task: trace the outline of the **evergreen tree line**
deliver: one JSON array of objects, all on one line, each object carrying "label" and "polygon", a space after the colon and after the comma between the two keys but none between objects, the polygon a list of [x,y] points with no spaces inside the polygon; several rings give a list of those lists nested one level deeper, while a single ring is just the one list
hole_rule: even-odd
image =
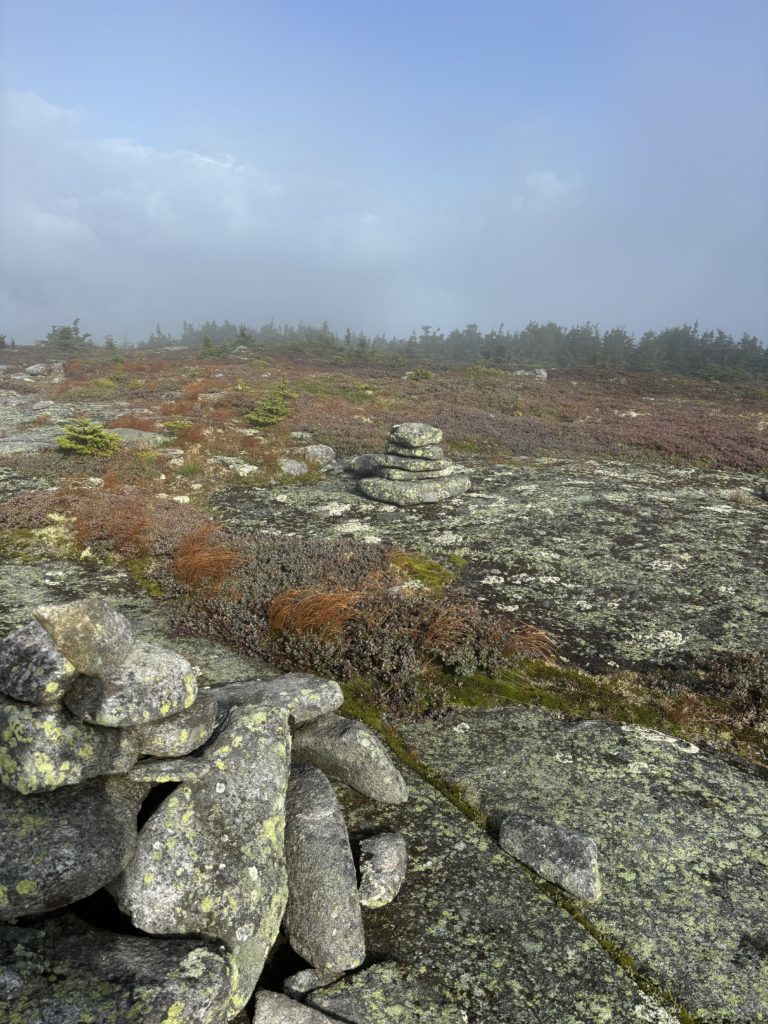
[{"label": "evergreen tree line", "polygon": [[[622,326],[603,331],[591,323],[567,327],[551,322],[544,324],[533,322],[518,331],[505,330],[504,324],[484,334],[475,323],[446,333],[426,325],[406,338],[372,336],[348,330],[340,336],[325,322],[318,327],[300,323],[296,326],[269,323],[257,328],[225,322],[209,321],[197,326],[185,321],[179,338],[165,332],[158,326],[147,339],[134,347],[144,351],[179,346],[199,350],[202,356],[222,355],[240,346],[256,351],[279,350],[331,358],[334,362],[357,361],[395,362],[399,365],[430,365],[450,363],[484,363],[502,368],[559,368],[595,367],[617,370],[645,370],[727,380],[755,374],[768,376],[768,349],[755,337],[745,333],[739,340],[722,330],[701,330],[697,322],[644,333],[638,340]],[[89,334],[81,334],[78,319],[70,326],[55,326],[39,344],[65,352],[94,346]],[[107,348],[115,348],[114,340],[108,335],[104,342]]]}]

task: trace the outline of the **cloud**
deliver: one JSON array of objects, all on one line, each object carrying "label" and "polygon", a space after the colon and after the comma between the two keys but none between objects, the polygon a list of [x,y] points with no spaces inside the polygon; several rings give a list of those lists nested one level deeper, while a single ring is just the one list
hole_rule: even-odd
[{"label": "cloud", "polygon": [[[618,108],[597,139],[580,140],[577,125],[539,119],[533,134],[529,123],[504,125],[503,142],[491,136],[473,156],[436,153],[431,164],[411,173],[407,153],[393,153],[393,174],[358,157],[351,165],[344,153],[323,155],[322,170],[300,149],[257,164],[233,154],[160,149],[129,138],[95,136],[85,113],[61,108],[27,91],[5,96],[3,122],[0,329],[25,342],[44,335],[49,326],[79,317],[93,336],[145,337],[157,322],[175,331],[183,320],[330,322],[334,327],[407,334],[424,322],[447,329],[465,323],[522,325],[531,318],[628,324],[636,329],[693,319],[735,331],[763,331],[768,320],[758,276],[768,270],[752,207],[758,180],[739,181],[740,118],[728,112],[730,159],[709,157],[707,173],[694,173],[696,146],[705,126],[652,119],[641,87],[628,107]],[[764,155],[756,143],[745,153],[757,167]],[[727,164],[732,178],[720,180]]]}]

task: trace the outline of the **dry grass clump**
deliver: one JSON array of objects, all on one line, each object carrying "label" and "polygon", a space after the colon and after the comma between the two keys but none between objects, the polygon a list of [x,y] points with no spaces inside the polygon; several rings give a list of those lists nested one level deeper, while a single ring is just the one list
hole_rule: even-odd
[{"label": "dry grass clump", "polygon": [[195,590],[200,588],[217,589],[241,562],[241,556],[234,549],[222,540],[222,530],[213,523],[207,523],[181,539],[173,553],[172,571],[175,577],[182,586]]},{"label": "dry grass clump", "polygon": [[133,412],[129,412],[121,415],[109,421],[106,425],[110,428],[122,428],[153,432],[157,429],[157,423],[155,419],[145,415],[141,415]]},{"label": "dry grass clump", "polygon": [[304,634],[315,634],[327,638],[337,635],[352,617],[355,603],[361,599],[362,592],[358,590],[342,590],[326,591],[316,588],[299,588],[279,594],[269,605],[267,620],[270,630],[279,635]]}]

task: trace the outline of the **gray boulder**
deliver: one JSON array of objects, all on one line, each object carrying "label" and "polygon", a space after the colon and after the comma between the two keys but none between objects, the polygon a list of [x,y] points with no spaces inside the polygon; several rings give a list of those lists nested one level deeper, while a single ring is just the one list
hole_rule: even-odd
[{"label": "gray boulder", "polygon": [[375,455],[377,469],[396,469],[419,473],[424,472],[431,472],[439,470],[453,468],[453,463],[449,460],[439,456],[431,457],[415,457],[396,454]]},{"label": "gray boulder", "polygon": [[129,655],[134,645],[131,627],[127,619],[113,608],[106,599],[98,595],[58,605],[41,605],[34,609],[33,614],[38,623],[47,631],[56,647],[80,672],[95,676],[116,670]]},{"label": "gray boulder", "polygon": [[370,798],[385,803],[404,803],[408,797],[407,787],[382,740],[361,722],[329,713],[295,731],[293,746],[293,759],[295,763],[308,763]]},{"label": "gray boulder", "polygon": [[395,424],[390,432],[390,443],[409,448],[421,448],[426,446],[439,445],[443,437],[442,429],[423,423],[415,422]]},{"label": "gray boulder", "polygon": [[78,785],[67,786],[52,792],[23,796],[7,788],[0,788],[0,920],[13,921],[20,917],[47,912],[89,896],[117,876],[134,852],[137,835],[136,816],[148,787],[131,783],[122,778],[91,780]]},{"label": "gray boulder", "polygon": [[397,895],[405,878],[407,867],[407,850],[404,835],[397,833],[384,833],[362,840],[360,844],[359,868],[361,877],[359,892],[361,905],[368,908],[378,908],[389,904]]},{"label": "gray boulder", "polygon": [[470,479],[466,476],[461,475],[450,477],[444,480],[420,481],[395,481],[378,478],[367,478],[360,481],[358,487],[362,494],[374,500],[402,507],[409,507],[415,505],[440,502],[464,493],[470,488]]},{"label": "gray boulder", "polygon": [[288,977],[283,983],[283,992],[294,1000],[303,1001],[308,993],[332,983],[339,979],[342,975],[340,972],[324,971],[313,968],[307,968]]},{"label": "gray boulder", "polygon": [[4,738],[0,752],[0,783],[23,794],[52,790],[98,776],[125,772],[137,761],[139,743],[131,733],[88,725],[77,720],[63,707],[40,708],[11,701],[0,701],[0,735]]},{"label": "gray boulder", "polygon": [[233,709],[226,725],[208,754],[214,769],[198,783],[180,785],[149,818],[140,834],[135,856],[110,888],[118,903],[137,927],[152,934],[196,934],[224,941],[232,952],[233,978],[229,1011],[232,1016],[248,1002],[279,929],[287,899],[286,874],[283,845],[285,797],[290,761],[290,733],[285,710]]},{"label": "gray boulder", "polygon": [[212,692],[223,709],[238,706],[276,708],[285,708],[289,713],[292,724],[299,724],[311,721],[340,707],[344,699],[342,690],[337,682],[313,675],[300,673],[289,673],[270,680],[256,680],[234,683],[215,688]]},{"label": "gray boulder", "polygon": [[357,889],[357,879],[346,826],[331,785],[320,770],[310,766],[295,766],[291,772],[286,804],[285,848],[289,895],[284,922],[285,933],[293,949],[313,967],[330,971],[345,971],[357,967],[365,957],[365,941]]},{"label": "gray boulder", "polygon": [[25,372],[30,376],[35,377],[44,376],[49,373],[50,366],[46,363],[36,363],[38,364],[33,364],[26,368]]},{"label": "gray boulder", "polygon": [[302,450],[302,454],[305,459],[321,466],[327,466],[335,462],[336,458],[335,450],[330,446],[322,444],[314,444],[306,447]]},{"label": "gray boulder", "polygon": [[266,990],[262,990],[256,993],[255,1009],[253,1019],[253,1024],[329,1024],[330,1018],[318,1010],[313,1009],[284,995]]},{"label": "gray boulder", "polygon": [[36,622],[31,622],[5,637],[0,648],[0,692],[16,700],[37,705],[53,704],[59,702],[77,674],[77,670],[56,648],[49,634]]},{"label": "gray boulder", "polygon": [[436,460],[444,457],[444,449],[438,445],[431,445],[419,447],[411,447],[398,444],[394,444],[390,441],[387,445],[385,450],[388,456],[412,459],[427,460]]},{"label": "gray boulder", "polygon": [[217,724],[218,708],[216,700],[208,693],[199,694],[192,707],[161,720],[138,726],[135,731],[139,744],[140,753],[157,757],[181,757],[198,748],[210,738]]},{"label": "gray boulder", "polygon": [[360,476],[365,476],[374,474],[378,471],[379,465],[379,457],[374,454],[361,454],[350,459],[345,462],[345,467],[348,471]]},{"label": "gray boulder", "polygon": [[117,934],[87,928],[73,918],[48,922],[44,928],[0,928],[0,1002],[6,1006],[8,1015],[0,1008],[2,1024],[197,1024],[225,1024],[230,965],[226,950],[219,945],[199,939],[163,939]]},{"label": "gray boulder", "polygon": [[281,458],[278,463],[280,471],[283,475],[298,477],[306,474],[310,471],[308,465],[304,462],[299,460],[287,458]]},{"label": "gray boulder", "polygon": [[[383,1024],[390,1021],[400,1024],[466,1024],[468,1018],[464,1012],[454,1005],[448,1005],[418,977],[417,973],[392,962],[375,965],[346,978],[324,989],[313,992],[307,998],[308,1005],[328,1012],[332,1019],[350,1024]],[[573,1017],[573,1021],[584,1019]]]},{"label": "gray boulder", "polygon": [[521,377],[530,377],[538,380],[545,381],[548,379],[548,374],[545,368],[537,368],[535,369],[526,369],[513,371],[513,375]]},{"label": "gray boulder", "polygon": [[197,682],[190,663],[180,655],[153,644],[135,644],[133,650],[116,670],[98,677],[81,675],[67,693],[65,699],[66,706],[76,717],[86,722],[109,727],[127,727],[166,718],[190,707],[197,696]]},{"label": "gray boulder", "polygon": [[523,814],[512,814],[503,819],[500,829],[500,846],[507,852],[533,869],[537,874],[584,901],[595,902],[600,899],[601,889],[596,845],[591,838],[575,830],[539,821]]},{"label": "gray boulder", "polygon": [[141,760],[128,772],[126,777],[135,781],[149,783],[153,785],[171,782],[185,782],[190,783],[197,782],[209,774],[214,765],[207,757],[181,757],[165,758],[148,757]]}]

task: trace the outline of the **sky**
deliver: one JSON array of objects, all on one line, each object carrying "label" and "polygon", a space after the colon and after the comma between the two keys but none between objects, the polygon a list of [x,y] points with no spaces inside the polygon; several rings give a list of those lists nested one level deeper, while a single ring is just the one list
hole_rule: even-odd
[{"label": "sky", "polygon": [[516,330],[531,320],[626,326],[635,333],[685,322],[768,339],[768,7],[763,0],[526,0],[378,0],[217,0],[134,0],[129,4],[66,0],[0,0],[0,331],[24,344],[77,317],[95,339],[142,340],[157,325],[178,335],[183,321],[309,323],[406,336],[426,324],[446,331],[470,323]]}]

